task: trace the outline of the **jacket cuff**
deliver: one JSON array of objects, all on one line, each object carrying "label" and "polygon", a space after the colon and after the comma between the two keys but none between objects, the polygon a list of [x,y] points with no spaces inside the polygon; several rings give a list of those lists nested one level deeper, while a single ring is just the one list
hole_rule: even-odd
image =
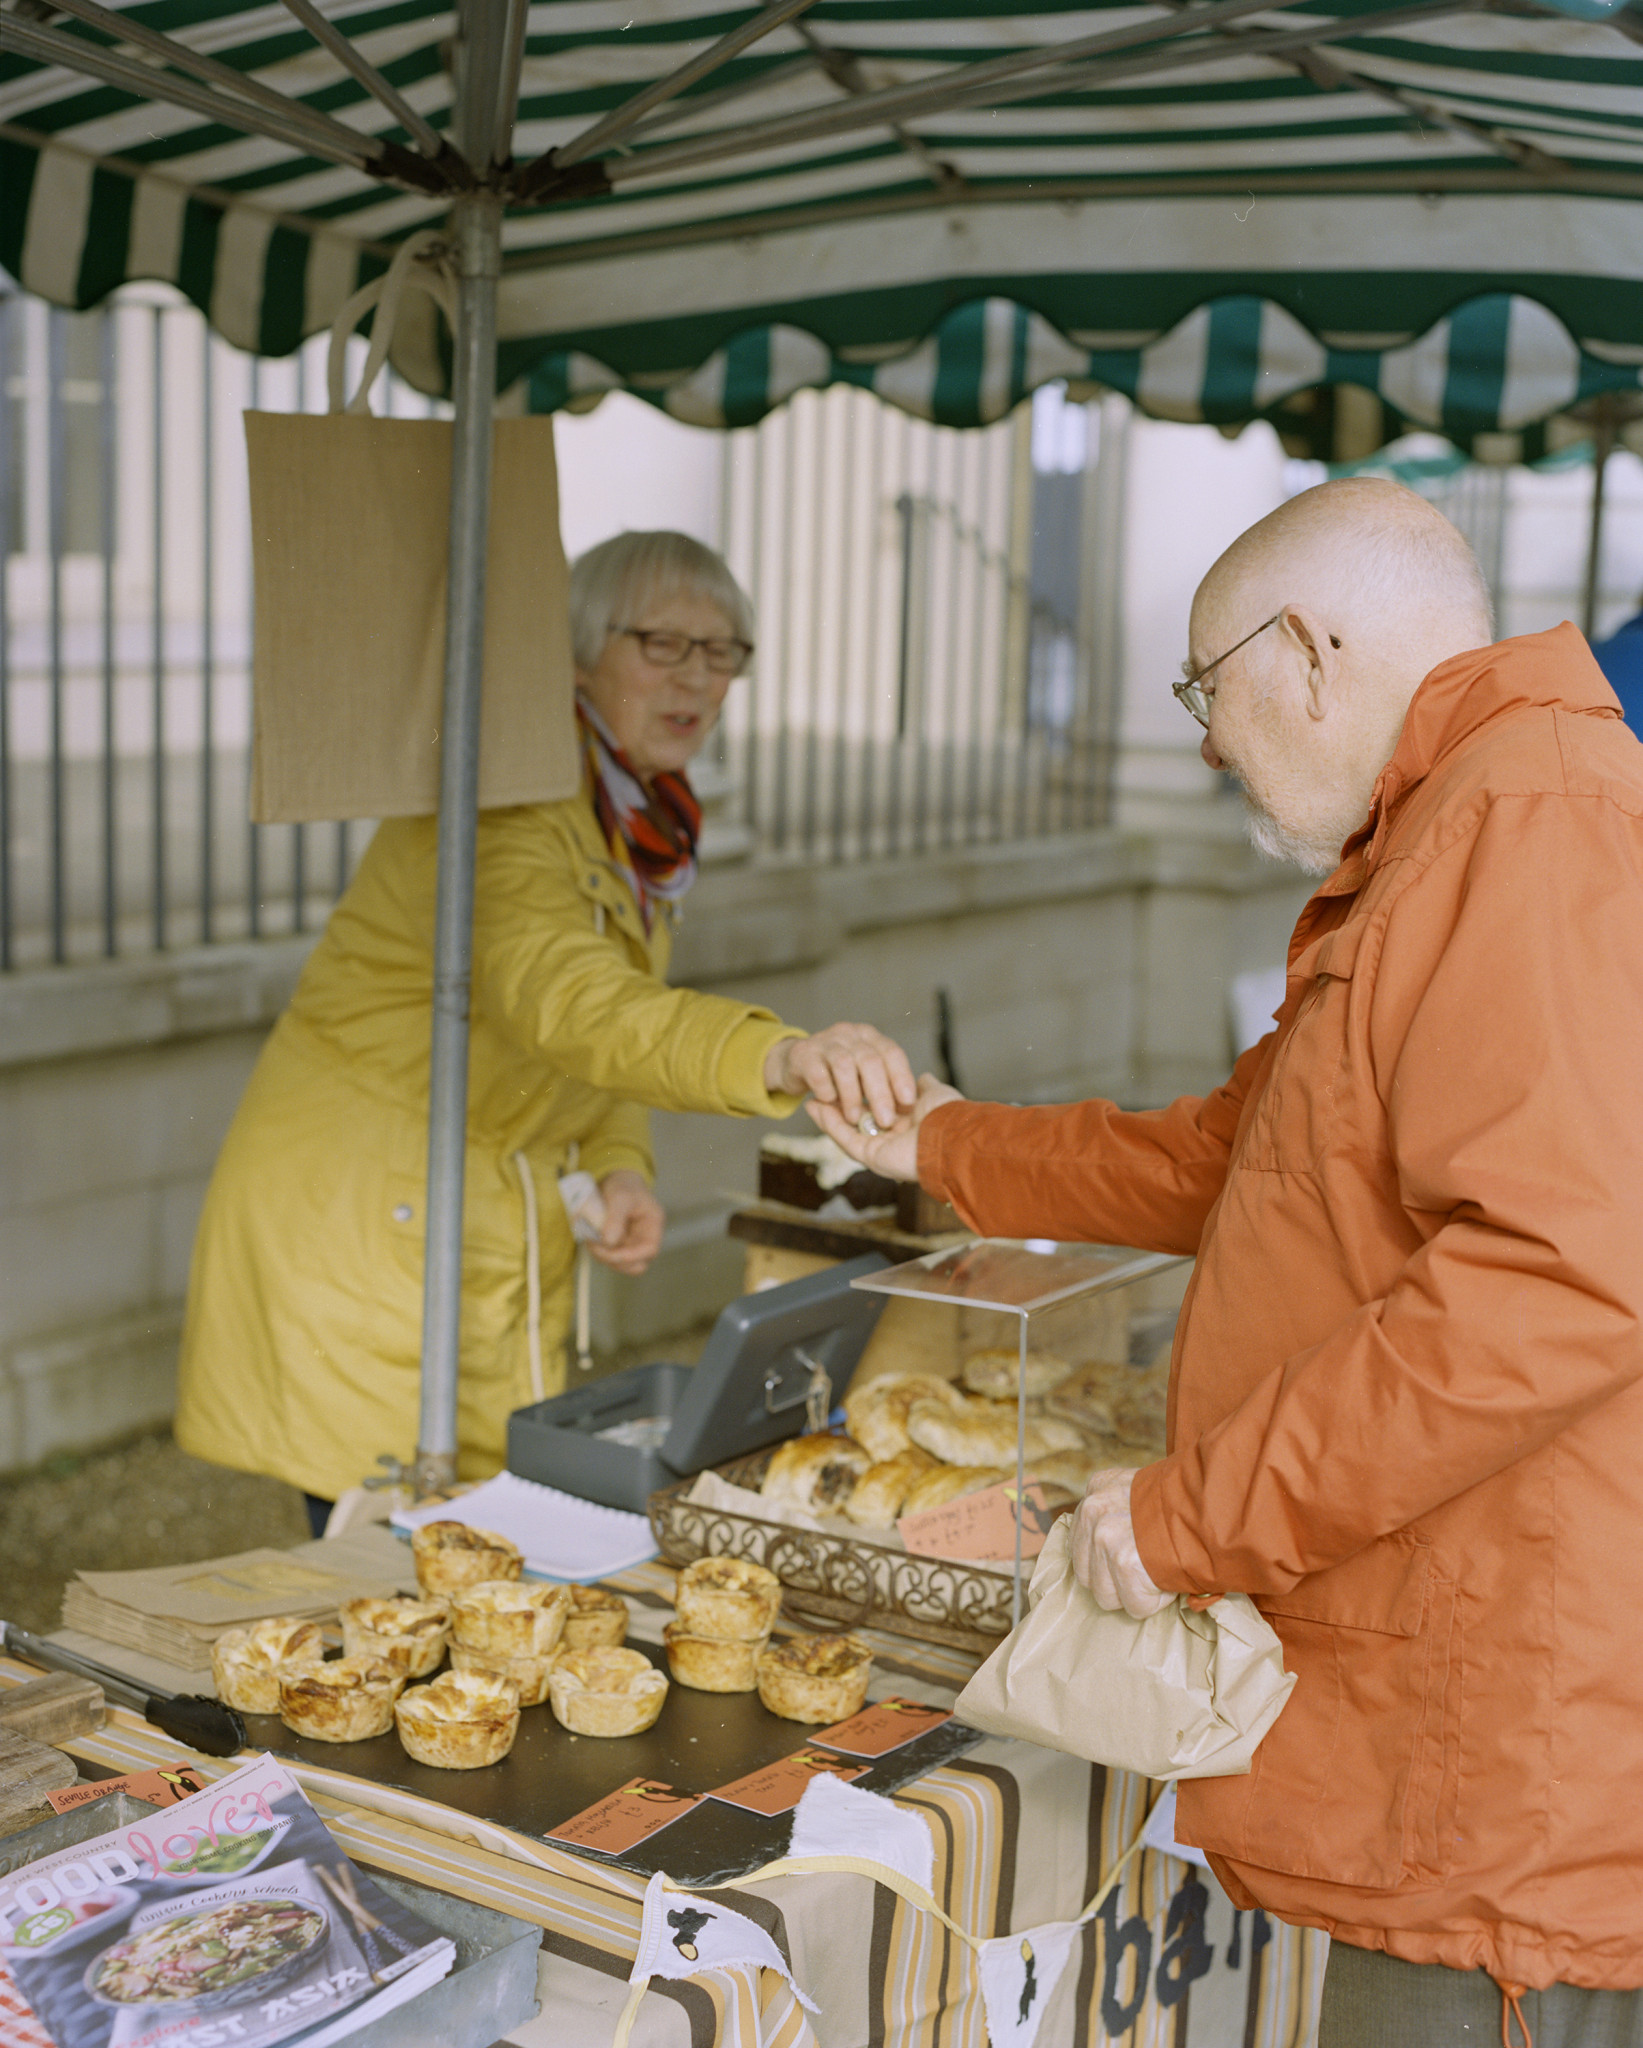
[{"label": "jacket cuff", "polygon": [[765,1086],[763,1068],[771,1048],[782,1040],[802,1038],[808,1034],[775,1018],[767,1011],[755,1011],[734,1027],[719,1059],[719,1085],[725,1101],[735,1113],[784,1119],[800,1106],[804,1096],[772,1093]]},{"label": "jacket cuff", "polygon": [[948,1202],[970,1229],[980,1230],[981,1226],[948,1182],[949,1161],[946,1140],[958,1129],[959,1119],[956,1113],[968,1106],[962,1102],[942,1103],[925,1117],[918,1128],[917,1169],[919,1185],[934,1198]]},{"label": "jacket cuff", "polygon": [[579,1166],[598,1181],[617,1170],[627,1170],[639,1173],[648,1184],[653,1184],[655,1177],[654,1161],[648,1150],[628,1141],[619,1140],[606,1144],[583,1144],[579,1156]]},{"label": "jacket cuff", "polygon": [[1164,1592],[1208,1595],[1225,1589],[1198,1581],[1185,1567],[1170,1530],[1167,1502],[1170,1480],[1178,1475],[1175,1458],[1166,1458],[1139,1469],[1131,1488],[1130,1505],[1133,1531],[1141,1561],[1151,1579]]}]

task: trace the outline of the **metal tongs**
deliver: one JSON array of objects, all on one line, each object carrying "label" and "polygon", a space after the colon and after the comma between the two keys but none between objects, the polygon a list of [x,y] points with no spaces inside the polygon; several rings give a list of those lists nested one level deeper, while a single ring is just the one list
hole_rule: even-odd
[{"label": "metal tongs", "polygon": [[111,1701],[136,1710],[151,1724],[184,1745],[211,1756],[230,1757],[247,1746],[247,1728],[237,1712],[206,1696],[151,1693],[109,1668],[39,1638],[16,1625],[0,1620],[0,1647],[30,1662],[94,1681]]}]

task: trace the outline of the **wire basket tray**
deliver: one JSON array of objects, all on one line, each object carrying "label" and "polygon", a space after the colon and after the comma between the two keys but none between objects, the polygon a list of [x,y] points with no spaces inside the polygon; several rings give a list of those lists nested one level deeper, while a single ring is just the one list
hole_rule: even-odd
[{"label": "wire basket tray", "polygon": [[[689,1480],[651,1495],[648,1516],[661,1554],[672,1564],[685,1565],[705,1556],[726,1555],[765,1566],[785,1586],[784,1613],[798,1625],[827,1630],[869,1627],[988,1655],[1010,1629],[1013,1579],[1010,1571],[914,1555],[861,1537],[805,1530],[688,1501]],[[767,1450],[714,1468],[728,1482],[756,1491],[773,1454]]]}]

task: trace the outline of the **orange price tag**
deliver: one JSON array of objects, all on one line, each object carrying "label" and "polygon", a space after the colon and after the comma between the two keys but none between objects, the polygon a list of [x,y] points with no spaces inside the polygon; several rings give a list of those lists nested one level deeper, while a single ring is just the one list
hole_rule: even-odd
[{"label": "orange price tag", "polygon": [[[941,1558],[980,1561],[1012,1560],[1015,1552],[1017,1490],[1012,1480],[899,1519],[897,1528],[909,1553]],[[1037,1556],[1058,1513],[1046,1505],[1043,1486],[1037,1481],[1029,1481],[1021,1493],[1021,1551],[1024,1559]]]},{"label": "orange price tag", "polygon": [[666,1827],[700,1804],[704,1795],[684,1793],[657,1781],[637,1777],[600,1801],[548,1831],[548,1838],[576,1847],[590,1848],[613,1854],[624,1853]]},{"label": "orange price tag", "polygon": [[75,1785],[45,1794],[55,1813],[61,1814],[114,1793],[123,1792],[158,1807],[171,1805],[204,1789],[207,1780],[184,1763]]},{"label": "orange price tag", "polygon": [[715,1789],[709,1796],[769,1817],[789,1812],[798,1804],[809,1784],[819,1775],[831,1775],[847,1782],[865,1774],[869,1765],[853,1763],[827,1750],[804,1748],[734,1782]]},{"label": "orange price tag", "polygon": [[901,1747],[952,1718],[949,1710],[894,1696],[869,1705],[845,1721],[820,1731],[817,1740],[833,1747],[858,1755],[876,1758]]}]

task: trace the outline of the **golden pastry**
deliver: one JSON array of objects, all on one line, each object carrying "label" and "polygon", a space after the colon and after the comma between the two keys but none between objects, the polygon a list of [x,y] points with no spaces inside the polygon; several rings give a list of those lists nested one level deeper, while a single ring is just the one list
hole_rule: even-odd
[{"label": "golden pastry", "polygon": [[374,1656],[400,1670],[408,1679],[425,1678],[441,1662],[450,1634],[450,1613],[446,1603],[398,1595],[388,1598],[360,1598],[344,1603],[339,1611],[346,1655]]},{"label": "golden pastry", "polygon": [[1167,1387],[1150,1380],[1140,1384],[1115,1404],[1113,1434],[1123,1442],[1148,1450],[1155,1456],[1163,1456],[1166,1435]]},{"label": "golden pastry", "polygon": [[288,1665],[313,1665],[323,1660],[324,1635],[318,1622],[285,1615],[225,1631],[213,1642],[211,1659],[214,1685],[220,1702],[241,1713],[276,1714],[280,1709],[279,1686],[281,1670]]},{"label": "golden pastry", "polygon": [[570,1586],[570,1605],[561,1639],[563,1649],[581,1649],[604,1646],[619,1647],[624,1642],[629,1622],[629,1608],[622,1597],[601,1586]]},{"label": "golden pastry", "polygon": [[549,1675],[563,1651],[559,1647],[544,1656],[511,1658],[498,1654],[474,1649],[453,1639],[449,1648],[452,1670],[487,1673],[507,1678],[518,1687],[521,1707],[537,1707],[548,1699]]},{"label": "golden pastry", "polygon": [[413,1532],[412,1545],[418,1583],[425,1595],[439,1597],[463,1587],[495,1580],[518,1580],[524,1562],[518,1548],[502,1535],[450,1520],[429,1521]]},{"label": "golden pastry", "polygon": [[748,1641],[768,1636],[780,1607],[782,1588],[779,1579],[765,1567],[741,1559],[717,1556],[696,1560],[678,1573],[675,1603],[678,1625],[687,1634],[727,1641]]},{"label": "golden pastry", "polygon": [[550,1699],[555,1718],[571,1733],[602,1737],[620,1737],[641,1732],[653,1725],[663,1708],[669,1681],[639,1650],[598,1648],[566,1653],[557,1660],[549,1676]]},{"label": "golden pastry", "polygon": [[570,1607],[570,1591],[564,1585],[503,1579],[462,1587],[451,1595],[452,1637],[464,1646],[493,1658],[542,1658],[551,1655],[558,1645]]},{"label": "golden pastry", "polygon": [[938,1467],[938,1461],[927,1451],[912,1444],[889,1460],[874,1464],[857,1483],[846,1505],[846,1515],[862,1527],[885,1528],[892,1526],[900,1513],[907,1494],[917,1480]]},{"label": "golden pastry", "polygon": [[[1014,1406],[975,1399],[961,1411],[936,1402],[916,1402],[908,1413],[908,1429],[914,1443],[950,1465],[1003,1464],[1015,1460],[1018,1444],[1018,1416]],[[1080,1444],[1081,1432],[1070,1422],[1050,1416],[1027,1416],[1025,1428],[1025,1452],[1028,1460]]]},{"label": "golden pastry", "polygon": [[688,1688],[711,1692],[749,1692],[755,1689],[757,1660],[767,1645],[768,1635],[746,1640],[728,1640],[693,1634],[676,1622],[665,1625],[664,1643],[672,1678]]},{"label": "golden pastry", "polygon": [[402,1745],[414,1760],[445,1769],[475,1769],[497,1762],[512,1749],[520,1719],[519,1689],[512,1680],[489,1672],[452,1670],[429,1683],[408,1689],[394,1704],[394,1718]]},{"label": "golden pastry", "polygon": [[1114,1407],[1137,1378],[1128,1366],[1099,1361],[1081,1367],[1066,1378],[1046,1397],[1046,1413],[1071,1421],[1095,1436],[1106,1437],[1114,1434]]},{"label": "golden pastry", "polygon": [[910,1446],[906,1423],[909,1408],[920,1399],[943,1401],[955,1407],[963,1406],[964,1394],[948,1380],[924,1374],[887,1374],[866,1383],[861,1389],[853,1388],[844,1399],[846,1425],[852,1438],[861,1444],[875,1462],[886,1462]]},{"label": "golden pastry", "polygon": [[820,1725],[842,1721],[858,1711],[865,1700],[872,1659],[867,1647],[851,1636],[805,1636],[799,1635],[766,1649],[757,1662],[757,1691],[766,1709],[785,1719]]},{"label": "golden pastry", "polygon": [[906,1517],[942,1505],[951,1500],[1001,1483],[1013,1477],[1014,1466],[991,1465],[987,1466],[939,1466],[926,1474],[910,1488],[901,1506],[900,1515]]},{"label": "golden pastry", "polygon": [[847,1437],[818,1433],[791,1439],[776,1449],[759,1490],[770,1501],[821,1513],[842,1512],[857,1480],[874,1462],[863,1447]]},{"label": "golden pastry", "polygon": [[294,1732],[320,1741],[345,1743],[382,1735],[393,1725],[393,1706],[405,1684],[404,1674],[379,1659],[355,1656],[311,1667],[289,1667],[281,1676],[279,1691],[279,1718]]},{"label": "golden pastry", "polygon": [[[1016,1401],[1020,1376],[1020,1354],[1014,1346],[977,1351],[965,1360],[960,1375],[963,1385],[974,1394],[996,1401]],[[1026,1362],[1025,1383],[1029,1403],[1042,1400],[1072,1373],[1070,1364],[1051,1353],[1029,1351]]]}]

